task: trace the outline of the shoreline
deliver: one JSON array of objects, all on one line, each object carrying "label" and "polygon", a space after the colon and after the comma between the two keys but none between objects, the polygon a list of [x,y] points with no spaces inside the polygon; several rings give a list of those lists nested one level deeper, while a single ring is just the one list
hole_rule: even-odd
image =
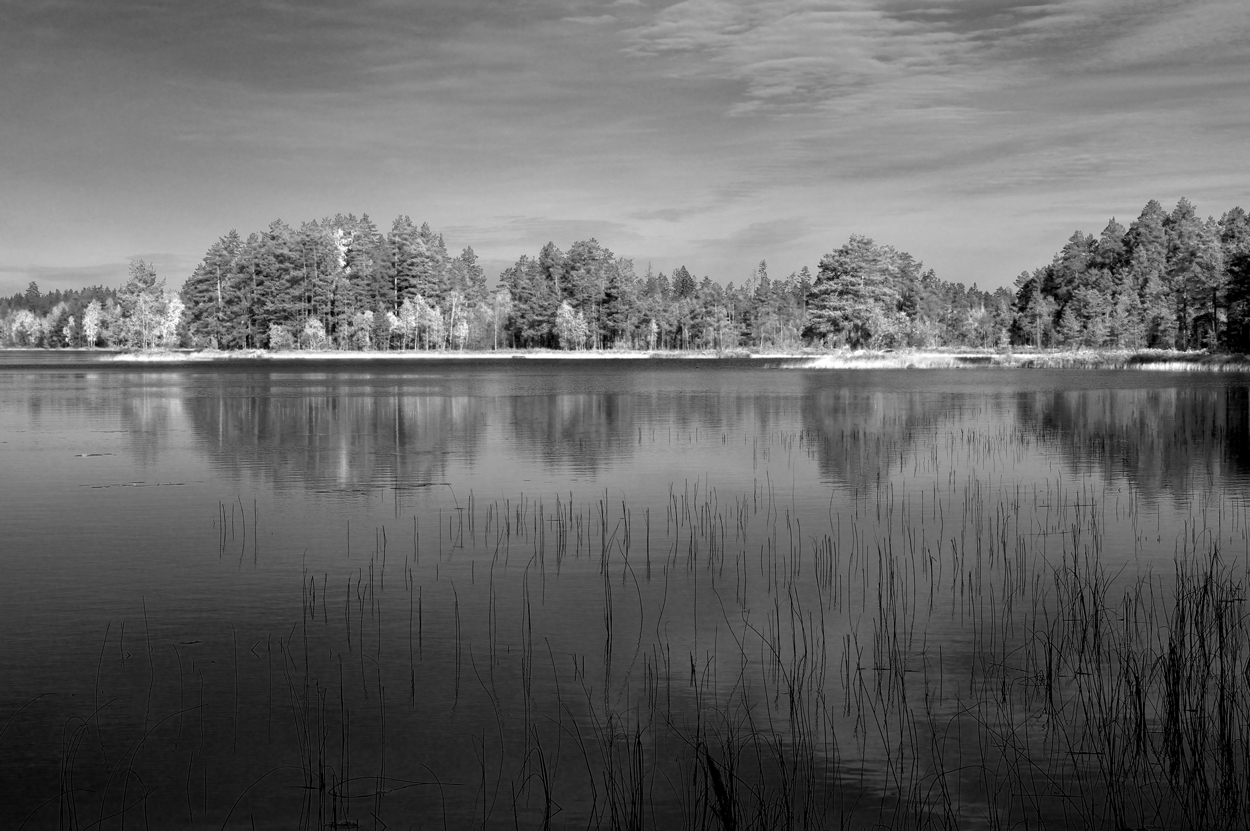
[{"label": "shoreline", "polygon": [[136,351],[81,349],[0,349],[0,368],[88,366],[101,367],[292,366],[312,364],[375,364],[391,366],[431,363],[532,361],[542,363],[602,361],[758,361],[781,364],[781,368],[848,370],[988,368],[1033,369],[1127,369],[1169,371],[1250,371],[1250,356],[1242,354],[1214,354],[1165,350],[953,350],[931,349],[877,351],[861,350],[754,352],[743,349],[722,352],[621,350],[599,351],[520,350],[442,351],[319,351],[219,350]]}]

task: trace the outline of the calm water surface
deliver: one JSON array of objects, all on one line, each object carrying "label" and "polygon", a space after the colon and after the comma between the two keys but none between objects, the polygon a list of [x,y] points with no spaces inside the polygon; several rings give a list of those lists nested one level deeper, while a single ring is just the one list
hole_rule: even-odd
[{"label": "calm water surface", "polygon": [[[1172,742],[1165,669],[1124,670],[1129,655],[1176,642],[1175,595],[1191,564],[1230,592],[1213,610],[1241,609],[1250,471],[1250,390],[1246,376],[1084,371],[827,371],[759,361],[511,362],[424,363],[402,368],[0,369],[0,784],[0,827],[548,827],[947,826],[1115,827],[1171,821],[1203,825],[1246,795],[1214,761],[1210,815],[1168,789],[1206,778],[1206,750]],[[1129,703],[1092,719],[1087,700],[1121,702],[1137,701],[1138,763],[1109,766]],[[1210,684],[1250,663],[1250,649],[1204,664]],[[1237,709],[1220,723],[1250,723]]]}]

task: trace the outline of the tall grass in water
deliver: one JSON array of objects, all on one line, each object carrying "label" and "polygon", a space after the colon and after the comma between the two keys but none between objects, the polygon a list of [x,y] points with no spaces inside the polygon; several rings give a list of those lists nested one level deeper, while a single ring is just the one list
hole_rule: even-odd
[{"label": "tall grass in water", "polygon": [[1113,828],[1244,828],[1250,799],[1250,636],[1244,571],[1227,566],[1216,547],[1189,548],[1187,543],[1177,556],[1170,586],[1153,575],[1136,581],[1116,597],[1110,593],[1106,574],[1096,565],[1068,564],[1054,575],[1059,614],[1035,631],[1026,658],[1038,670],[1048,728],[1062,749],[1070,782],[1083,784],[1075,798],[1081,813]]},{"label": "tall grass in water", "polygon": [[[303,567],[301,615],[277,632],[223,631],[216,676],[209,658],[144,623],[149,662],[106,663],[109,629],[94,668],[94,687],[134,691],[143,703],[121,713],[93,688],[91,711],[65,720],[63,748],[48,806],[31,806],[30,827],[122,827],[121,815],[229,827],[459,827],[764,829],[843,828],[1239,828],[1250,803],[1250,662],[1244,558],[1231,556],[1231,541],[1246,538],[1246,510],[1224,494],[1203,503],[1208,515],[1165,544],[1156,514],[1136,496],[1058,474],[1022,476],[1035,434],[1007,429],[950,431],[921,450],[865,443],[851,431],[836,437],[788,433],[755,439],[754,454],[777,465],[823,454],[874,453],[908,475],[877,475],[816,500],[785,492],[767,466],[748,493],[725,492],[704,477],[670,484],[660,500],[639,502],[599,493],[470,498],[431,525],[400,515],[389,533],[412,533],[412,556],[389,558],[404,579],[387,581],[387,529],[374,529],[375,547],[327,566],[320,582]],[[235,550],[237,535],[219,503],[219,553]]]}]

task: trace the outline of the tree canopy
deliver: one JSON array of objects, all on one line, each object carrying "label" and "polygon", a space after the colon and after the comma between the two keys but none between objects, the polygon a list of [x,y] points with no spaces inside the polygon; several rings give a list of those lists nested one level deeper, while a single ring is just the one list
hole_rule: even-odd
[{"label": "tree canopy", "polygon": [[943,280],[907,252],[856,234],[821,258],[816,267],[774,277],[762,259],[739,285],[697,276],[682,264],[669,274],[636,267],[595,239],[573,241],[565,251],[552,241],[504,269],[492,290],[472,246],[453,256],[438,232],[405,216],[398,216],[384,234],[368,216],[341,215],[290,226],[279,220],[245,238],[232,230],[212,243],[177,295],[167,290],[150,265],[136,260],[124,288],[42,293],[36,283],[10,298],[0,298],[0,344],[30,346],[94,346],[303,349],[457,349],[476,348],[781,350],[813,345],[858,348],[1024,345],[1038,347],[1144,347],[1239,349],[1250,348],[1250,219],[1240,207],[1204,220],[1184,198],[1169,212],[1153,199],[1127,227],[1112,218],[1097,236],[1077,229],[1048,263],[1017,277],[1013,288],[990,292]]}]

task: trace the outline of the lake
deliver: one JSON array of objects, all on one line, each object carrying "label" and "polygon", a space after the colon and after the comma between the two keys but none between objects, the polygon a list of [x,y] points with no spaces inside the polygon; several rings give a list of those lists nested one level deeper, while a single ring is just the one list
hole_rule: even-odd
[{"label": "lake", "polygon": [[430,828],[1241,827],[1250,798],[1250,646],[1246,594],[1250,481],[1250,375],[1124,371],[814,369],[795,359],[582,361],[530,360],[137,368],[85,363],[0,368],[0,783],[0,828]]}]

